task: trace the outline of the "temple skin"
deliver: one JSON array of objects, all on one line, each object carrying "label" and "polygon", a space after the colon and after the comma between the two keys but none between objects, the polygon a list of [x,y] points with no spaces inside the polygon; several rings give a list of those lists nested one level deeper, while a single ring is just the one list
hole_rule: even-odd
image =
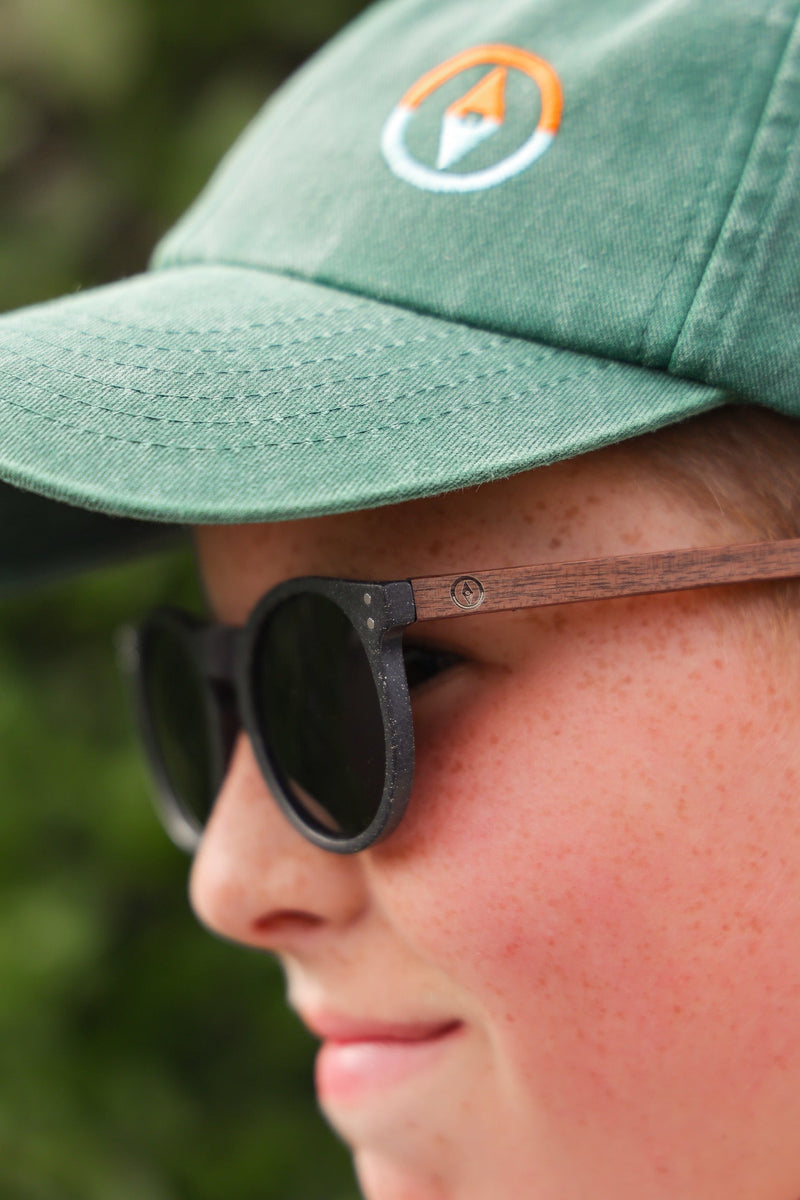
[{"label": "temple skin", "polygon": [[[278,955],[287,975],[290,1004],[326,1041],[317,1076],[323,1110],[351,1148],[367,1200],[797,1200],[800,1195],[800,770],[798,651],[763,601],[765,584],[436,621],[415,628],[414,635],[457,650],[464,660],[415,694],[416,775],[408,813],[392,837],[359,856],[334,856],[304,841],[274,803],[242,737],[193,866],[190,895],[200,920],[220,935]],[[263,592],[283,579],[308,574],[386,579],[737,541],[742,531],[646,472],[632,443],[475,489],[378,510],[271,525],[200,528],[196,542],[211,607],[221,620],[241,623]],[[402,1045],[429,1039],[430,1054]]]}]

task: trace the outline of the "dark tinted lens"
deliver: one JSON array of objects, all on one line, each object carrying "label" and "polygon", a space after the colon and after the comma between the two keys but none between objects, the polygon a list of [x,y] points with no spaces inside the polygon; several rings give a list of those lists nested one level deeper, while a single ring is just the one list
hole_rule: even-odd
[{"label": "dark tinted lens", "polygon": [[385,759],[383,724],[378,697],[366,653],[348,618],[333,601],[312,592],[286,599],[267,619],[254,651],[253,695],[265,746],[275,770],[296,810],[312,825],[328,833],[352,838],[369,827],[379,808],[384,785]]},{"label": "dark tinted lens", "polygon": [[221,773],[217,750],[218,736],[210,724],[211,715],[205,681],[198,670],[186,640],[179,630],[166,623],[149,629],[142,644],[143,684],[151,736],[160,764],[172,792],[191,819],[201,828],[205,825],[221,781]]}]

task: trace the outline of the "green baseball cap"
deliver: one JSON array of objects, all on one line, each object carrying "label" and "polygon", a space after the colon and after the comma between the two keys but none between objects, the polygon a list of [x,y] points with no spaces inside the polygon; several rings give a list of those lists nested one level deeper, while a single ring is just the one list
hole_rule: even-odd
[{"label": "green baseball cap", "polygon": [[141,527],[97,514],[173,523],[260,521],[371,507],[479,483],[592,450],[733,401],[754,402],[800,416],[800,221],[799,0],[558,0],[390,0],[377,4],[319,53],[264,107],[140,277],[8,315],[0,321],[0,478],[19,488],[90,510],[51,536],[48,515],[19,529],[41,529],[25,556],[67,555],[93,521],[94,546],[140,538]]}]

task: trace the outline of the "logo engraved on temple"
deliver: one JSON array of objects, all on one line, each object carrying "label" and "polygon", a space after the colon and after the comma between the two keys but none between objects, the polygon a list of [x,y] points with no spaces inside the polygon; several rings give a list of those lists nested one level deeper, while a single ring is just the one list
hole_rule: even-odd
[{"label": "logo engraved on temple", "polygon": [[470,610],[478,608],[483,602],[485,595],[484,587],[479,580],[474,577],[465,576],[457,579],[451,586],[450,593],[453,603],[462,610]]}]

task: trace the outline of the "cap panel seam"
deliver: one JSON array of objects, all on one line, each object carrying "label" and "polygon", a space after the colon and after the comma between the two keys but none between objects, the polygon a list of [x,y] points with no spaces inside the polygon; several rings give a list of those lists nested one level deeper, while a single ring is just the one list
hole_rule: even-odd
[{"label": "cap panel seam", "polygon": [[[785,108],[778,108],[769,123],[772,128],[783,130],[784,135],[780,148],[776,147],[771,154],[770,186],[762,185],[759,190],[753,189],[749,195],[757,200],[762,215],[760,220],[752,222],[754,234],[744,246],[739,271],[740,276],[756,250],[766,222],[765,218],[774,208],[779,199],[777,185],[786,167],[786,157],[785,150],[788,139],[797,128],[800,121],[800,114],[793,113],[787,103]],[[730,315],[737,298],[738,288],[734,285],[730,290],[728,301],[718,318],[720,323],[724,322]],[[800,85],[800,70],[788,67],[783,82],[787,88]],[[763,156],[768,160],[770,156],[766,150]]]},{"label": "cap panel seam", "polygon": [[[800,25],[800,5],[795,5],[795,14],[783,53],[734,196],[692,302],[676,339],[668,370],[681,373],[680,355],[687,353],[681,344],[691,333],[694,343],[704,338],[713,347],[717,345],[719,328],[730,316],[738,295],[740,281],[761,239],[766,216],[778,200],[778,182],[786,166],[786,143],[791,133],[797,129],[800,118],[800,105],[790,106],[786,97],[781,95],[787,88],[794,89],[800,81],[800,72],[793,62],[793,52]],[[749,215],[746,229],[728,227],[746,202],[756,205],[757,213]],[[770,129],[784,129],[779,145],[772,149],[758,146]],[[727,268],[722,276],[709,281],[708,275],[724,252]],[[745,183],[746,176],[757,161],[763,166],[758,181]],[[719,352],[712,350],[711,356],[706,356],[708,374],[719,364]],[[715,309],[714,293],[720,294],[721,308]]]},{"label": "cap panel seam", "polygon": [[[652,303],[646,314],[634,353],[637,359],[650,366],[665,366],[674,351],[684,323],[683,321],[665,356],[646,353],[646,344],[652,321],[662,297],[672,278],[685,251],[696,223],[701,223],[703,216],[702,212],[698,213],[716,179],[716,157],[709,155],[709,166],[703,185],[693,206],[688,208],[684,218],[682,232],[673,257],[654,296]],[[720,219],[716,235],[700,277],[700,286],[708,264],[713,258],[724,224],[734,202],[737,190],[750,158],[772,91],[771,87],[763,105],[761,116],[748,145],[741,168],[731,185],[729,201]],[[754,56],[747,77],[747,85],[736,92],[728,108],[725,120],[728,132],[725,143],[725,151],[736,138],[736,120],[748,101],[750,85],[760,65],[758,58]],[[785,52],[785,45],[779,57],[779,63]],[[791,39],[791,28],[786,39]]]}]

